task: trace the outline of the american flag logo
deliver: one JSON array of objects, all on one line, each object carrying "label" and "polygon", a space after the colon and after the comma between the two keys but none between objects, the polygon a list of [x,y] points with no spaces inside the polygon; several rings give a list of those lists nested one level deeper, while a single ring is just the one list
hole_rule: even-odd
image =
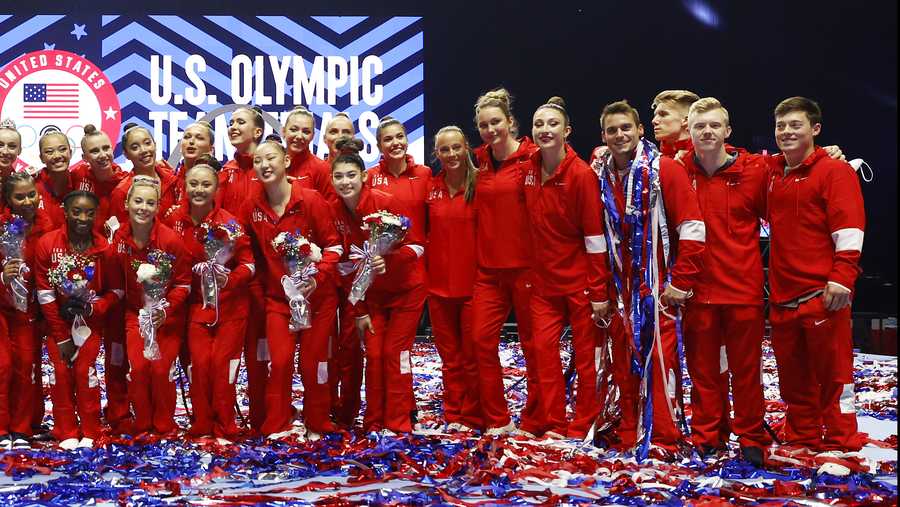
[{"label": "american flag logo", "polygon": [[77,119],[79,114],[78,83],[67,84],[53,83],[24,84],[24,119]]}]

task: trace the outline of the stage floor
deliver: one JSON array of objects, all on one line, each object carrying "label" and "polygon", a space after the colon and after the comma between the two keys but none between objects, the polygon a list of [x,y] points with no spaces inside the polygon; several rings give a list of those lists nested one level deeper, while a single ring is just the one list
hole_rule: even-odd
[{"label": "stage floor", "polygon": [[[120,440],[110,442],[102,449],[64,452],[47,448],[0,452],[0,463],[7,475],[0,477],[0,502],[4,505],[155,505],[184,503],[210,505],[267,503],[278,505],[385,503],[403,504],[524,503],[575,503],[640,505],[662,503],[677,505],[694,501],[718,503],[722,501],[743,504],[793,501],[807,505],[897,503],[897,357],[856,355],[857,412],[861,428],[874,440],[863,450],[866,460],[842,457],[818,470],[811,460],[779,453],[782,459],[763,471],[736,460],[736,442],[728,454],[705,462],[693,457],[672,464],[652,461],[637,464],[632,457],[572,441],[531,441],[523,438],[479,439],[444,434],[440,422],[440,361],[431,343],[416,343],[414,369],[421,433],[402,438],[360,434],[336,436],[312,443],[293,437],[287,442],[268,445],[258,440],[223,447],[211,441],[189,443],[186,438],[143,444]],[[511,408],[517,413],[524,401],[523,363],[517,343],[504,343],[501,350]],[[769,423],[775,427],[783,416],[771,350],[766,348],[764,375]],[[854,470],[844,478],[828,473],[829,466]],[[187,413],[179,398],[178,419],[186,427]]]}]

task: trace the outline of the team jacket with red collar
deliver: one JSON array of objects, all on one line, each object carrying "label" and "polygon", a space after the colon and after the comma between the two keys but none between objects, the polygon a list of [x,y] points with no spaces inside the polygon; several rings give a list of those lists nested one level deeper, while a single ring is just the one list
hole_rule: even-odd
[{"label": "team jacket with red collar", "polygon": [[[28,267],[34,266],[37,243],[43,235],[53,231],[55,227],[45,211],[39,208],[36,213],[33,224],[26,235],[22,250],[22,257]],[[0,289],[0,311],[13,312],[20,315],[25,315],[15,310],[9,284],[1,284]],[[32,292],[35,287],[35,271],[32,267],[28,272],[23,274],[25,285]],[[28,311],[27,315],[33,318],[37,315],[33,292],[29,297]],[[0,225],[12,219],[11,211],[7,208],[0,213]],[[5,256],[0,252],[0,268],[5,264]]]},{"label": "team jacket with red collar", "polygon": [[708,176],[695,157],[695,152],[691,149],[681,160],[696,191],[705,226],[707,247],[704,251],[703,269],[694,287],[694,301],[706,304],[758,305],[763,303],[763,273],[761,255],[759,247],[759,219],[766,216],[766,187],[768,176],[768,166],[765,156],[750,154],[743,150],[726,146],[726,151],[737,158],[729,165]]},{"label": "team jacket with red collar", "polygon": [[388,169],[386,160],[382,157],[378,165],[369,170],[367,183],[370,187],[393,195],[407,211],[409,219],[413,222],[409,234],[414,242],[422,245],[425,237],[426,221],[426,215],[425,202],[428,196],[432,174],[431,169],[425,166],[416,164],[412,156],[406,155],[406,170],[398,176],[394,176]]},{"label": "team jacket with red collar", "polygon": [[523,187],[526,169],[530,163],[530,156],[538,149],[528,137],[522,137],[518,150],[494,168],[490,146],[481,146],[475,150],[479,171],[476,181],[475,205],[477,221],[477,259],[479,267],[500,269],[511,268],[526,268],[532,266],[532,243]]},{"label": "team jacket with red collar", "polygon": [[128,177],[128,173],[122,170],[118,164],[112,162],[112,175],[110,179],[102,182],[97,179],[90,167],[90,164],[86,160],[81,160],[70,168],[72,182],[75,189],[82,190],[94,193],[99,198],[100,202],[95,214],[95,228],[101,231],[106,221],[110,216],[111,196],[112,192],[124,179]]},{"label": "team jacket with red collar", "polygon": [[428,221],[427,250],[427,259],[428,293],[446,298],[472,297],[476,270],[475,247],[475,212],[473,203],[466,202],[464,188],[460,188],[457,193],[451,196],[445,181],[446,172],[442,172],[432,179],[427,199]]},{"label": "team jacket with red collar", "polygon": [[63,199],[69,192],[76,189],[75,182],[72,173],[68,171],[68,183],[66,189],[59,195],[55,195],[53,189],[53,183],[48,170],[45,166],[35,177],[35,185],[41,196],[41,202],[39,206],[43,208],[46,212],[47,216],[53,224],[54,228],[60,227],[65,224],[65,213],[63,207]]},{"label": "team jacket with red collar", "polygon": [[771,159],[772,171],[768,188],[768,213],[771,226],[770,272],[771,301],[777,304],[788,302],[825,287],[828,281],[852,290],[860,270],[858,265],[864,239],[865,215],[863,199],[858,178],[851,166],[845,162],[829,158],[824,148],[816,147],[815,151],[797,167],[785,175],[785,160],[782,154]]},{"label": "team jacket with red collar", "polygon": [[132,265],[132,261],[145,262],[149,251],[158,249],[175,256],[165,298],[170,306],[166,310],[167,317],[163,326],[182,324],[187,313],[186,301],[190,293],[191,281],[191,259],[184,247],[182,238],[170,228],[156,219],[152,227],[148,243],[141,250],[135,245],[132,236],[130,221],[125,221],[121,228],[115,234],[111,247],[114,256],[117,260],[119,274],[124,277],[124,281],[126,308],[134,315],[144,306],[144,293],[142,284],[138,282],[136,270]]},{"label": "team jacket with red collar", "polygon": [[[693,150],[692,138],[689,138],[672,141],[666,140],[660,141],[660,153],[664,156],[675,159],[679,152],[687,152]],[[678,159],[683,161],[683,157]]]},{"label": "team jacket with red collar", "polygon": [[91,316],[84,316],[89,326],[95,329],[102,328],[107,309],[120,299],[124,293],[121,283],[121,278],[108,272],[109,268],[115,269],[113,254],[108,247],[108,243],[104,237],[95,231],[93,240],[95,244],[89,249],[79,254],[71,250],[66,227],[62,227],[42,237],[38,242],[35,254],[35,271],[37,295],[42,308],[42,313],[49,323],[50,337],[57,343],[61,343],[71,338],[71,325],[60,316],[60,305],[67,301],[68,297],[50,284],[49,271],[56,268],[63,256],[68,255],[81,257],[93,265],[94,274],[88,285],[100,299],[93,304]]},{"label": "team jacket with red collar", "polygon": [[218,199],[221,203],[222,208],[235,215],[239,215],[244,204],[257,189],[261,187],[253,167],[253,159],[252,154],[246,154],[235,152],[233,159],[227,162],[219,173],[219,182]]},{"label": "team jacket with red collar", "polygon": [[[232,249],[232,256],[225,266],[230,272],[225,286],[220,288],[218,295],[218,322],[246,319],[248,315],[248,299],[247,284],[255,273],[255,264],[250,244],[250,237],[246,232],[236,240]],[[184,202],[165,221],[182,239],[192,267],[207,260],[203,242],[205,232],[201,224],[195,225],[191,217],[188,204]],[[216,310],[212,307],[203,308],[203,299],[200,275],[195,273],[192,277],[192,287],[189,299],[189,321],[212,324],[216,321]],[[231,214],[217,206],[202,222],[210,226],[211,230],[233,220],[243,229],[238,220]]]},{"label": "team jacket with red collar", "polygon": [[[666,215],[666,220],[670,241],[669,259],[675,258],[671,271],[671,285],[679,290],[687,292],[692,291],[702,270],[705,245],[705,229],[696,194],[684,166],[669,157],[660,157],[659,168],[659,177]],[[613,192],[618,210],[625,210],[625,198],[623,185],[614,177]],[[668,270],[663,257],[662,247],[658,249],[657,258],[660,268],[660,290],[664,286]],[[627,245],[623,245],[624,258],[622,262],[626,277],[631,279],[631,260]],[[648,197],[648,191],[645,184],[644,195]],[[650,290],[642,285],[641,290]],[[613,293],[613,285],[609,292]],[[631,227],[626,223],[625,228]]]},{"label": "team jacket with red collar", "polygon": [[296,180],[305,188],[318,191],[329,203],[336,202],[338,198],[332,183],[330,164],[314,155],[308,149],[300,154],[291,154],[290,159],[290,165],[287,169],[287,174]]},{"label": "team jacket with red collar", "polygon": [[[350,246],[355,245],[360,248],[369,237],[369,232],[362,230],[362,218],[377,211],[385,210],[391,213],[408,216],[405,208],[399,200],[391,194],[375,189],[371,189],[364,183],[355,211],[351,213],[342,201],[333,205],[337,229],[343,238],[344,254],[342,261],[349,261]],[[393,294],[407,291],[425,283],[422,263],[416,261],[424,252],[424,248],[408,233],[392,252],[385,256],[386,272],[381,275],[377,275],[367,293],[367,299],[377,297],[379,293]],[[342,286],[349,287],[355,273],[342,278]],[[365,301],[360,301],[357,306],[364,305]]]},{"label": "team jacket with red collar", "polygon": [[585,291],[590,301],[598,302],[607,301],[607,282],[609,275],[606,244],[602,221],[602,207],[598,180],[592,169],[567,144],[565,157],[551,177],[542,183],[542,159],[540,150],[534,153],[525,172],[524,186],[534,245],[535,271],[539,275],[537,287],[540,294],[546,296],[559,296]]},{"label": "team jacket with red collar", "polygon": [[[176,191],[178,179],[173,170],[166,161],[159,161],[156,166],[156,174],[160,182],[160,197],[157,216],[161,218],[165,217],[171,208],[177,204]],[[134,177],[134,172],[127,172],[125,176],[112,191],[110,195],[109,212],[111,216],[116,216],[120,224],[127,223],[129,218],[126,208],[126,198]]]},{"label": "team jacket with red collar", "polygon": [[281,282],[282,275],[287,275],[283,259],[275,250],[271,243],[280,232],[294,233],[298,232],[321,249],[322,260],[315,264],[319,272],[314,276],[317,286],[311,297],[316,297],[316,292],[329,290],[333,291],[337,280],[336,266],[344,250],[332,216],[330,206],[319,193],[305,188],[295,180],[291,185],[291,196],[281,217],[277,216],[268,203],[264,188],[258,184],[239,214],[240,220],[251,234],[258,264],[265,263],[265,268],[260,273],[265,290],[267,309],[285,314],[290,312]]}]

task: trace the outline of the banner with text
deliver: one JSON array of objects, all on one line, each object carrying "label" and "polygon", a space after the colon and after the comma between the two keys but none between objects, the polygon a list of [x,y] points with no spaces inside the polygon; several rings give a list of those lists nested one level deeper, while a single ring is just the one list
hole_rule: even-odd
[{"label": "banner with text", "polygon": [[[190,16],[152,15],[136,17],[112,15],[0,15],[0,118],[14,119],[23,139],[21,163],[39,167],[37,140],[47,129],[58,129],[67,134],[75,150],[74,162],[80,158],[82,127],[91,122],[105,131],[115,143],[121,138],[121,126],[132,121],[149,128],[157,142],[158,156],[166,158],[175,153],[184,127],[210,113],[215,132],[215,154],[232,159],[233,149],[228,141],[229,104],[257,105],[282,122],[290,109],[302,104],[315,114],[317,131],[312,150],[318,157],[327,152],[321,129],[338,112],[348,113],[366,146],[362,158],[371,166],[379,159],[374,133],[380,118],[389,115],[403,122],[409,135],[409,153],[424,163],[423,23],[420,17],[380,17]],[[124,161],[120,148],[116,152],[118,162]]]}]

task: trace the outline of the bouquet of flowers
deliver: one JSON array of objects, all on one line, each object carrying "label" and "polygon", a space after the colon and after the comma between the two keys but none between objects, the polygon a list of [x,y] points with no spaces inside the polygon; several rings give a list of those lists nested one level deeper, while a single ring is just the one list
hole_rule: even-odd
[{"label": "bouquet of flowers", "polygon": [[207,222],[202,223],[199,230],[200,240],[204,247],[206,260],[195,265],[192,270],[200,276],[203,304],[203,308],[211,307],[215,308],[216,314],[215,324],[218,319],[218,297],[220,288],[217,279],[217,275],[227,275],[231,272],[225,265],[233,255],[234,244],[237,239],[244,235],[240,225],[233,219],[223,224],[211,224]]},{"label": "bouquet of flowers", "polygon": [[[3,254],[6,262],[12,259],[23,259],[22,251],[26,235],[28,224],[25,219],[17,215],[11,215],[9,219],[0,224],[0,250]],[[28,304],[28,289],[25,284],[22,276],[30,270],[23,262],[19,269],[19,276],[15,277],[8,281],[14,306],[18,311],[26,312]]]},{"label": "bouquet of flowers", "polygon": [[162,358],[156,338],[156,329],[153,323],[153,316],[164,311],[169,305],[164,296],[172,273],[172,267],[176,256],[158,249],[153,249],[148,253],[146,261],[132,261],[131,266],[135,270],[138,282],[142,284],[144,295],[144,307],[139,311],[138,322],[141,335],[144,339],[144,349],[143,354],[146,359],[153,361]]},{"label": "bouquet of flowers", "polygon": [[71,337],[76,347],[81,347],[92,333],[83,316],[84,310],[99,299],[89,286],[94,277],[95,271],[95,264],[93,260],[84,256],[67,254],[62,256],[56,265],[47,272],[50,285],[56,289],[58,293],[67,297],[69,307],[78,306],[83,310],[63,312],[72,316]]},{"label": "bouquet of flowers", "polygon": [[318,271],[314,264],[322,259],[321,249],[305,237],[298,230],[293,233],[281,232],[270,242],[273,248],[282,258],[285,264],[287,272],[281,279],[282,286],[289,303],[291,314],[289,330],[294,332],[311,327],[310,303],[307,297],[299,291],[299,287],[310,280]]},{"label": "bouquet of flowers", "polygon": [[367,291],[374,279],[374,271],[372,265],[372,259],[376,256],[383,256],[392,250],[395,245],[402,240],[411,224],[409,217],[393,214],[384,210],[380,210],[363,218],[362,229],[369,231],[369,239],[365,241],[362,248],[352,245],[349,257],[356,263],[344,274],[356,271],[348,299],[352,305],[364,299]]}]

